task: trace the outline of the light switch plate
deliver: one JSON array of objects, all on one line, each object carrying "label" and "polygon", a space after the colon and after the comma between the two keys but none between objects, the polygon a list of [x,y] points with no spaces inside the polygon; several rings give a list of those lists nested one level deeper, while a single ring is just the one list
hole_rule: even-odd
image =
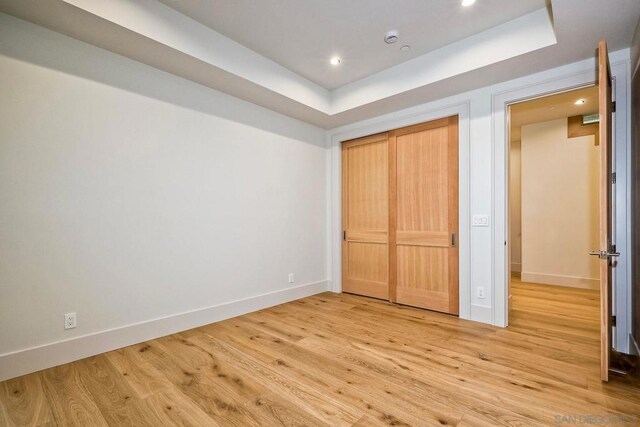
[{"label": "light switch plate", "polygon": [[475,227],[489,227],[489,216],[487,215],[473,215],[472,221],[472,225]]}]

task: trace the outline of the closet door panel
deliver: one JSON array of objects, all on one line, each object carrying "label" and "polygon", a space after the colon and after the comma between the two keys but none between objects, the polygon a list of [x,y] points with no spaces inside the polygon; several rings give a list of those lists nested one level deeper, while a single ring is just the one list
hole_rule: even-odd
[{"label": "closet door panel", "polygon": [[384,299],[388,299],[388,179],[388,151],[387,134],[381,134],[344,143],[342,148],[343,160],[343,291]]},{"label": "closet door panel", "polygon": [[448,126],[431,129],[397,136],[396,143],[397,173],[397,232],[425,232],[448,233],[448,155],[446,142],[448,138]]},{"label": "closet door panel", "polygon": [[458,310],[457,293],[457,250],[454,240],[457,232],[457,118],[439,120],[394,131],[391,136],[393,146],[391,151],[395,153],[395,214],[391,224],[391,231],[395,236],[392,252],[395,276],[392,280],[394,302],[456,314]]},{"label": "closet door panel", "polygon": [[449,287],[448,258],[445,250],[441,248],[424,246],[411,246],[399,245],[397,249],[397,263],[398,267],[397,282],[397,302],[404,304],[440,311],[447,312],[449,308],[448,287]]}]

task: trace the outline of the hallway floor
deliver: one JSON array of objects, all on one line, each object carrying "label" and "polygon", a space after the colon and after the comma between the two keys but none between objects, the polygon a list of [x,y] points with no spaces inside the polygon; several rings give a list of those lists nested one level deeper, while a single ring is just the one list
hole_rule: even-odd
[{"label": "hallway floor", "polygon": [[511,283],[510,330],[552,338],[575,344],[580,347],[579,353],[584,357],[588,356],[598,363],[600,350],[599,291],[559,286],[521,282],[519,278],[513,276]]}]

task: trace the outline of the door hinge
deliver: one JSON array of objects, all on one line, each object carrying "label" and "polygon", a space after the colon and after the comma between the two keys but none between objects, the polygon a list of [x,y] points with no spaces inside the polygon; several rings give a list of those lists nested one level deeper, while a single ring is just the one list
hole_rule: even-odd
[{"label": "door hinge", "polygon": [[612,179],[612,183],[615,184],[616,182],[616,174],[614,171],[611,175]]},{"label": "door hinge", "polygon": [[616,112],[616,101],[613,101],[612,104],[612,112]]},{"label": "door hinge", "polygon": [[612,327],[616,327],[617,325],[617,317],[618,316],[615,315],[611,316],[611,323]]},{"label": "door hinge", "polygon": [[343,230],[343,240],[347,241],[346,240],[346,230]]}]

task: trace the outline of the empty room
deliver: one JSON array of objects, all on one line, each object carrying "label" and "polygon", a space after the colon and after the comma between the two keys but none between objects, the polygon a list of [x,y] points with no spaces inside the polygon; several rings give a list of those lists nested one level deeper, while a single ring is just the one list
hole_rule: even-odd
[{"label": "empty room", "polygon": [[443,426],[640,426],[640,4],[639,0],[0,0],[0,426]]}]

